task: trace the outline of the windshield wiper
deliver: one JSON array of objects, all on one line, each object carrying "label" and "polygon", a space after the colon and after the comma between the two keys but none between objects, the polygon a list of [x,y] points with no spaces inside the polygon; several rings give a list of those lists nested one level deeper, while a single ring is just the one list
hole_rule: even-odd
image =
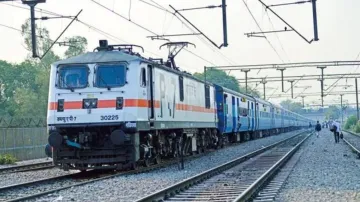
[{"label": "windshield wiper", "polygon": [[100,73],[98,76],[103,83],[104,83],[106,88],[107,88],[110,92],[111,88],[105,81],[101,76]]},{"label": "windshield wiper", "polygon": [[63,84],[65,84],[67,90],[68,89],[72,92],[74,92],[74,88],[70,86],[65,82],[64,77],[61,77],[61,82],[62,80]]}]

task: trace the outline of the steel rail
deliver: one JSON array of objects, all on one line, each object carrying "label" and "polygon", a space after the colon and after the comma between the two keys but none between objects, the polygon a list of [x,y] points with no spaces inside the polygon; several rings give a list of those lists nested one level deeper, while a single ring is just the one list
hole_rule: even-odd
[{"label": "steel rail", "polygon": [[260,177],[253,183],[243,192],[236,198],[232,201],[235,202],[245,202],[251,199],[266,182],[275,175],[278,170],[287,162],[300,147],[313,133],[310,133],[300,142],[295,146],[288,152],[278,161],[270,168]]},{"label": "steel rail", "polygon": [[[94,179],[62,187],[42,192],[35,194],[8,200],[6,200],[10,202],[21,201],[32,199],[39,197],[59,191],[71,188],[77,186],[81,186],[90,183],[103,180],[108,179],[115,177],[126,175],[142,173],[168,166],[176,164],[179,164],[178,159],[172,159],[174,160],[167,161],[163,161],[162,163],[148,167],[140,167],[142,168],[138,170],[124,171],[118,172],[114,174]],[[0,192],[6,190],[23,186],[32,185],[30,184],[45,182],[50,179],[53,180],[59,179],[67,177],[72,177],[70,176],[58,176],[58,177],[43,179],[38,181],[34,181],[12,185],[5,187],[0,187]],[[185,157],[186,160],[189,160],[203,156],[216,151],[216,150],[210,151],[212,150],[207,150],[207,152]],[[230,147],[239,145],[237,144],[231,144]]]},{"label": "steel rail", "polygon": [[14,166],[2,168],[0,170],[0,174],[12,173],[17,172],[22,172],[38,170],[45,169],[53,168],[54,167],[52,162],[42,162],[40,163],[28,164],[24,165]]},{"label": "steel rail", "polygon": [[[347,140],[344,138],[343,137],[343,141],[357,154],[360,159],[360,148],[357,148]],[[347,131],[343,130],[343,131],[355,136],[359,137],[360,139],[360,135],[357,134],[350,131]]]},{"label": "steel rail", "polygon": [[305,133],[309,131],[305,130],[293,136],[280,141],[263,148],[257,150],[242,156],[236,159],[216,167],[203,172],[199,174],[184,180],[171,186],[158,191],[158,192],[152,194],[140,199],[136,200],[136,202],[140,202],[159,201],[165,200],[190,187],[218,174],[235,166],[266,151],[279,145],[287,141]]}]

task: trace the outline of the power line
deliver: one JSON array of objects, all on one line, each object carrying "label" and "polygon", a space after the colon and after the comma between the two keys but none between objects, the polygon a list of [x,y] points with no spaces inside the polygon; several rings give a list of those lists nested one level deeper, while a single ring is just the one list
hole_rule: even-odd
[{"label": "power line", "polygon": [[[262,32],[263,32],[262,28],[260,26],[252,13],[247,4],[245,1],[246,0],[242,0],[245,6],[253,19],[260,30]],[[281,57],[278,52],[267,38],[266,36],[265,38],[273,50],[277,55],[282,62],[284,62],[282,58]]]},{"label": "power line", "polygon": [[142,29],[155,35],[159,35],[149,29],[135,22],[128,18],[127,18],[124,16],[114,11],[94,0],[89,0],[91,1],[98,5],[99,6],[105,9],[126,20]]},{"label": "power line", "polygon": [[[327,96],[331,91],[332,93],[332,90],[336,87],[333,85],[337,84],[337,82],[343,78],[345,77],[343,76],[341,77],[328,87],[325,91],[326,91],[332,87],[332,89],[328,92]],[[357,60],[360,56],[360,52],[359,52],[355,60]],[[356,69],[353,73],[356,72],[359,66],[359,64]]]},{"label": "power line", "polygon": [[[99,3],[94,0],[89,0],[95,3],[99,6],[109,11],[110,12],[115,13],[113,14],[117,15],[122,18],[129,21],[130,22],[135,25],[146,31],[151,33],[155,35],[159,35],[149,29],[135,22],[130,20],[131,19],[128,19],[120,14],[114,11],[113,11],[105,6]],[[190,53],[195,56],[203,60],[204,61],[213,65],[215,63],[213,63],[198,55],[193,52],[186,49],[184,49],[185,51]]]},{"label": "power line", "polygon": [[14,27],[8,26],[9,25],[0,24],[0,26],[10,29],[21,32],[23,31]]},{"label": "power line", "polygon": [[[149,0],[152,2],[155,4],[156,4],[156,6],[147,2],[146,2],[143,0],[139,0],[139,1],[144,3],[153,7],[171,14],[177,18],[190,32],[195,33],[197,32],[180,18],[176,15],[164,7],[153,0]],[[199,40],[203,42],[208,48],[214,52],[217,52],[220,56],[221,57],[230,64],[232,64],[236,63],[219,51],[219,50],[214,48],[211,44],[200,36],[196,36]]]},{"label": "power line", "polygon": [[[275,37],[276,36],[283,51],[289,63],[290,62],[291,62],[286,51],[285,50],[281,41],[280,38],[279,38],[277,33],[275,33]],[[269,21],[271,25],[273,30],[275,30],[275,28],[267,11],[265,11],[267,15]]]},{"label": "power line", "polygon": [[[76,21],[93,30],[103,35],[114,39],[118,41],[123,41],[121,42],[130,43],[125,40],[115,36],[96,27],[78,19]],[[48,10],[36,8],[35,11],[38,12],[42,12],[51,15],[60,17],[64,15],[62,15]],[[187,52],[208,63],[212,65],[216,65],[215,64],[204,58],[200,56],[189,50],[185,49],[183,49]],[[26,10],[30,10],[29,8],[15,5],[4,3],[2,3],[2,4],[18,8]],[[145,50],[145,52],[147,52],[158,57],[162,57],[162,56],[153,52]],[[151,31],[152,30],[146,30],[149,31],[151,33],[156,34]],[[183,65],[180,62],[181,66],[187,66]],[[122,17],[126,19],[126,17],[122,16]],[[94,2],[98,4],[98,3],[94,1]],[[16,31],[20,31],[22,30],[18,30]],[[108,8],[105,9],[109,10]],[[141,25],[138,26],[142,27]],[[90,0],[92,1],[94,0]]]}]

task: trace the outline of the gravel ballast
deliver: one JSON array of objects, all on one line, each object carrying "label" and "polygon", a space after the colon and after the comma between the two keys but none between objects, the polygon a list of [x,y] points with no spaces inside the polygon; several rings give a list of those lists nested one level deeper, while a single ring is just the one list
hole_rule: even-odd
[{"label": "gravel ballast", "polygon": [[359,150],[360,150],[360,135],[358,134],[356,135],[346,132],[343,133],[345,139],[350,143],[356,148]]},{"label": "gravel ballast", "polygon": [[47,162],[51,162],[53,160],[50,158],[41,158],[39,159],[28,160],[22,161],[18,161],[14,164],[6,165],[0,165],[0,168],[11,167],[13,167],[23,165],[27,165],[37,163]]},{"label": "gravel ballast", "polygon": [[[50,169],[41,170],[33,171],[21,172],[11,173],[5,174],[0,176],[3,180],[0,180],[0,187],[2,187],[16,184],[28,182],[36,180],[44,179],[46,178],[60,176],[78,172],[80,171],[65,171],[61,170],[58,168],[52,168]],[[7,177],[2,177],[5,175]]]},{"label": "gravel ballast", "polygon": [[328,129],[323,128],[319,138],[314,135],[303,145],[301,149],[303,153],[294,169],[290,175],[281,192],[278,196],[276,201],[281,202],[310,202],[314,201],[321,202],[351,202],[360,201],[360,177],[359,173],[360,167],[360,161],[347,145],[341,139],[339,143],[335,143],[333,134]]},{"label": "gravel ballast", "polygon": [[106,180],[96,182],[82,186],[64,190],[38,199],[35,201],[50,201],[54,200],[73,201],[134,201],[163,188],[167,187],[180,181],[200,173],[204,171],[256,150],[299,133],[299,131],[295,131],[283,134],[282,134],[247,142],[234,146],[225,148],[201,157],[185,162],[185,170],[179,170],[177,165],[174,165],[149,172],[133,175],[121,176]]}]

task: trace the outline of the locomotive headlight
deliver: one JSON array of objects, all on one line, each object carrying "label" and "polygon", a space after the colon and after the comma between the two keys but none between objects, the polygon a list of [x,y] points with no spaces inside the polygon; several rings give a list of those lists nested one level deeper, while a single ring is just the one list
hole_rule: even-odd
[{"label": "locomotive headlight", "polygon": [[84,106],[85,108],[89,108],[91,104],[90,100],[84,100]]},{"label": "locomotive headlight", "polygon": [[97,108],[97,99],[84,99],[83,102],[83,109]]},{"label": "locomotive headlight", "polygon": [[97,99],[93,99],[92,98],[91,103],[92,108],[97,108]]},{"label": "locomotive headlight", "polygon": [[63,112],[64,110],[64,99],[60,99],[58,100],[57,111],[59,112]]},{"label": "locomotive headlight", "polygon": [[117,111],[118,109],[122,109],[123,107],[123,97],[117,97],[116,100],[116,107]]}]

